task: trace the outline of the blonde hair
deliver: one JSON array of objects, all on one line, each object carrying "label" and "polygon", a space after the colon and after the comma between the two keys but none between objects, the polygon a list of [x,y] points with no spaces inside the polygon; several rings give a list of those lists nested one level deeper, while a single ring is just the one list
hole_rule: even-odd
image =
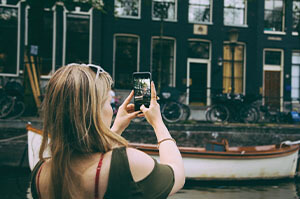
[{"label": "blonde hair", "polygon": [[[84,154],[88,155],[96,152],[104,153],[112,149],[114,144],[127,146],[127,142],[124,138],[110,130],[104,123],[101,117],[101,111],[105,101],[107,100],[112,83],[112,77],[106,72],[101,72],[97,80],[95,72],[88,67],[81,65],[76,65],[72,64],[71,66],[64,66],[57,70],[51,78],[48,84],[45,97],[43,103],[43,113],[44,120],[43,135],[43,139],[39,153],[40,159],[43,159],[43,153],[47,147],[49,147],[51,152],[49,187],[49,195],[51,199],[68,198],[76,198],[76,189],[75,184],[78,184],[78,179],[71,167],[71,158],[73,154]],[[48,135],[50,138],[50,143],[48,144]]]}]

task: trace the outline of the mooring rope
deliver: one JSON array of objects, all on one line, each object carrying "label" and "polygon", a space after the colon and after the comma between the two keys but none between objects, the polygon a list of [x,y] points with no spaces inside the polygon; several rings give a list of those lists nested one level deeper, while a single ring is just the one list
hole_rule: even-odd
[{"label": "mooring rope", "polygon": [[0,139],[0,143],[5,142],[7,142],[13,140],[22,138],[27,136],[27,134],[23,134],[25,135],[15,136],[10,138],[4,139]]}]

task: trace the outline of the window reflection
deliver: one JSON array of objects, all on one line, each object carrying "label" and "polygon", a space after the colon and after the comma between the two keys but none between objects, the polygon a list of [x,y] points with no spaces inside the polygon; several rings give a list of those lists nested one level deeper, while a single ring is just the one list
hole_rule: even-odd
[{"label": "window reflection", "polygon": [[245,0],[225,0],[224,3],[224,24],[235,25],[242,25],[246,24],[245,15],[246,14],[245,5],[247,1]]},{"label": "window reflection", "polygon": [[189,41],[188,52],[188,57],[191,58],[196,58],[209,59],[209,42],[195,41]]},{"label": "window reflection", "polygon": [[284,8],[283,4],[283,0],[265,0],[264,22],[264,30],[271,31],[283,31],[283,13]]},{"label": "window reflection", "polygon": [[300,0],[293,0],[293,31],[298,32],[300,32]]},{"label": "window reflection", "polygon": [[17,44],[18,36],[17,38],[18,26],[18,12],[17,8],[5,7],[0,6],[0,11],[0,73],[9,74],[16,74],[17,72]]},{"label": "window reflection", "polygon": [[89,35],[90,23],[90,19],[89,15],[77,14],[67,14],[67,21],[66,50],[65,64],[76,62],[77,63],[88,63],[89,61]]},{"label": "window reflection", "polygon": [[154,38],[152,44],[152,78],[156,84],[160,78],[161,84],[161,88],[168,86],[173,86],[174,66],[174,50],[175,40],[171,39],[164,39]]},{"label": "window reflection", "polygon": [[153,0],[152,7],[152,18],[155,19],[161,19],[172,20],[176,20],[176,0]]},{"label": "window reflection", "polygon": [[203,1],[195,0],[189,0],[189,22],[210,22],[210,17],[211,19],[210,13],[210,9],[211,5],[210,4],[210,0],[201,0]]},{"label": "window reflection", "polygon": [[128,36],[116,36],[115,39],[115,73],[114,71],[115,86],[116,88],[125,89],[131,89],[132,87],[132,73],[136,71],[137,71],[138,55],[138,37]]},{"label": "window reflection", "polygon": [[117,16],[134,17],[139,17],[140,4],[140,0],[125,0],[121,1],[119,0],[115,0],[115,11]]}]

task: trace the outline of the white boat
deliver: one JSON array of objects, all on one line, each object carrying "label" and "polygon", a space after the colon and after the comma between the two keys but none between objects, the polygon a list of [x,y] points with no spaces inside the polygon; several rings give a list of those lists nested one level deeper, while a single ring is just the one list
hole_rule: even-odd
[{"label": "white boat", "polygon": [[[224,143],[211,143],[210,148],[188,147],[179,147],[181,153],[184,161],[185,172],[186,178],[190,179],[201,180],[253,180],[274,179],[291,178],[295,177],[298,160],[299,142],[284,142],[278,145],[251,146],[249,147],[228,147],[228,145],[225,141]],[[29,162],[30,168],[32,169],[39,159],[38,155],[42,137],[41,135],[41,131],[32,127],[31,125],[27,125]],[[158,160],[159,160],[157,145],[149,144],[142,144],[132,143],[129,145],[143,151]],[[50,157],[50,153],[45,151],[44,156]],[[216,151],[213,148],[217,149],[222,151]]]}]

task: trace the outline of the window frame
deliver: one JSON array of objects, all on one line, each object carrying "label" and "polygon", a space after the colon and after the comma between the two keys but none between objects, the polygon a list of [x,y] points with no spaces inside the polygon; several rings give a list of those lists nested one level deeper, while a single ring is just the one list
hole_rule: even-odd
[{"label": "window frame", "polygon": [[134,19],[141,19],[141,0],[137,0],[139,1],[138,6],[139,4],[138,15],[139,16],[132,16],[122,15],[118,15],[116,11],[116,1],[117,1],[119,0],[114,0],[114,14],[115,12],[114,16],[118,18]]},{"label": "window frame", "polygon": [[291,99],[292,103],[299,103],[300,101],[300,63],[293,63],[292,61],[293,53],[299,53],[300,55],[300,50],[292,50],[291,57],[291,72],[292,70],[292,66],[295,65],[299,67],[299,71],[298,78],[299,82],[298,89],[299,94],[298,92],[299,95],[297,99],[293,100],[292,95],[292,88],[293,90],[292,83],[292,73],[291,76]]},{"label": "window frame", "polygon": [[151,55],[150,66],[150,70],[152,73],[153,65],[153,43],[154,39],[160,39],[160,38],[164,40],[173,40],[174,42],[174,51],[173,68],[173,76],[171,82],[169,82],[169,87],[171,83],[172,88],[173,87],[176,87],[176,59],[177,55],[176,57],[177,47],[177,41],[175,37],[171,37],[163,36],[164,37],[156,36],[152,36],[151,39],[151,53],[150,51]]},{"label": "window frame", "polygon": [[92,59],[92,42],[93,34],[92,36],[93,26],[93,8],[86,12],[82,11],[78,10],[80,11],[74,10],[76,11],[68,11],[66,7],[64,7],[63,18],[64,19],[63,24],[63,50],[62,61],[62,65],[66,65],[66,59],[67,35],[67,22],[68,14],[72,14],[80,16],[80,15],[89,17],[89,49],[88,62],[91,63]]},{"label": "window frame", "polygon": [[[169,19],[163,18],[163,21],[170,22],[176,22],[178,21],[177,17],[178,19],[178,0],[174,0],[174,4],[175,8],[174,13],[175,16],[174,19]],[[154,1],[156,0],[151,0],[151,19],[154,21],[159,21],[162,19],[158,18],[153,17],[154,7]],[[167,1],[169,0],[165,0]]]},{"label": "window frame", "polygon": [[225,11],[224,13],[225,9],[225,5],[224,5],[226,0],[224,0],[223,9],[224,9],[223,12],[223,22],[224,26],[240,27],[248,27],[248,20],[247,16],[248,12],[248,0],[244,0],[244,23],[242,24],[235,24],[225,23],[225,16],[224,18]]},{"label": "window frame", "polygon": [[[280,87],[280,111],[284,110],[283,109],[283,87],[284,81],[283,77],[284,69],[284,50],[279,48],[263,48],[263,64],[262,62],[263,68],[263,96],[265,91],[265,71],[280,71],[280,82],[281,80]],[[275,65],[265,64],[265,52],[267,51],[274,51],[281,52],[281,61],[280,65]],[[264,95],[263,97],[263,104],[265,104],[265,97]]]},{"label": "window frame", "polygon": [[18,14],[17,34],[17,45],[16,50],[17,48],[16,56],[17,60],[16,61],[16,73],[0,73],[0,76],[13,77],[18,77],[21,72],[20,69],[20,44],[21,32],[20,34],[21,26],[21,17],[20,13],[21,9],[21,1],[19,1],[16,5],[10,4],[6,4],[0,3],[1,8],[2,7],[13,8],[17,8]]},{"label": "window frame", "polygon": [[[285,0],[282,0],[283,5],[282,8],[282,31],[278,31],[274,30],[276,31],[269,30],[265,30],[265,26],[263,26],[264,35],[265,34],[271,34],[284,35],[286,34],[285,29],[285,23],[286,13],[285,8],[286,10],[286,5]],[[264,0],[264,16],[265,18],[265,13],[266,9],[265,8],[265,4],[266,0]],[[275,0],[271,0],[273,1]]]},{"label": "window frame", "polygon": [[113,36],[113,64],[112,77],[115,82],[115,78],[116,74],[115,76],[116,66],[116,47],[117,43],[116,41],[116,37],[120,36],[123,37],[132,37],[137,38],[138,42],[137,43],[137,64],[136,71],[139,72],[140,70],[140,36],[136,34],[117,33],[116,32]]},{"label": "window frame", "polygon": [[[242,84],[243,82],[242,90],[242,94],[245,94],[246,92],[246,74],[247,66],[246,68],[247,56],[247,44],[244,42],[237,42],[236,44],[237,46],[242,45],[244,49],[243,50],[243,62],[242,60],[243,73]],[[222,68],[224,71],[224,47],[225,45],[229,45],[230,47],[230,41],[225,41],[223,42],[222,53],[223,51],[222,60]],[[225,81],[223,80],[224,78],[224,74],[222,70],[222,81]],[[232,60],[225,60],[225,62],[229,61],[231,63]],[[222,88],[224,89],[223,85]],[[230,77],[231,79],[231,76]]]},{"label": "window frame", "polygon": [[[190,21],[188,16],[188,23],[195,24],[202,24],[213,25],[213,20],[212,22],[213,16],[213,0],[209,0],[210,4],[209,7],[210,5],[210,11],[209,15],[210,13],[210,18],[209,22],[204,22],[194,21]],[[188,15],[190,11],[190,0],[188,2]]]}]

